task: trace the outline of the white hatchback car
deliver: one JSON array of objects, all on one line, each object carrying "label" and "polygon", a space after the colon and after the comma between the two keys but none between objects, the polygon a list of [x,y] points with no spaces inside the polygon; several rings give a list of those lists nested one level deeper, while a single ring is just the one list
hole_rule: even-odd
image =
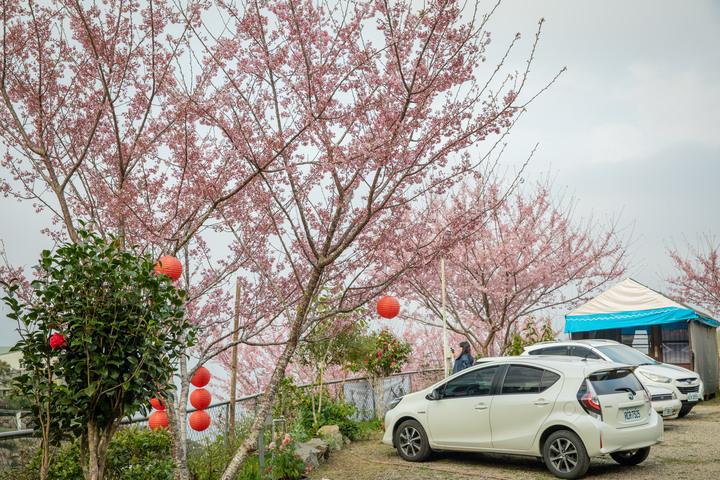
[{"label": "white hatchback car", "polygon": [[526,347],[522,355],[566,355],[576,357],[596,359],[624,363],[639,367],[634,371],[644,386],[652,385],[671,389],[683,405],[677,415],[681,418],[688,414],[691,410],[704,395],[704,385],[697,373],[678,366],[659,362],[631,347],[612,340],[597,339],[593,340],[575,340],[543,342]]},{"label": "white hatchback car", "polygon": [[559,478],[574,479],[586,474],[590,464],[590,458],[607,454],[622,465],[636,465],[647,459],[651,446],[663,440],[663,420],[651,407],[648,394],[628,365],[563,357],[516,357],[489,358],[426,389],[394,400],[385,416],[385,432],[382,442],[395,447],[402,458],[409,461],[424,461],[433,450],[474,451],[541,457],[549,470]]},{"label": "white hatchback car", "polygon": [[679,413],[682,407],[682,404],[673,390],[664,387],[660,387],[653,385],[644,385],[651,397],[651,405],[660,416],[665,420],[678,418]]}]

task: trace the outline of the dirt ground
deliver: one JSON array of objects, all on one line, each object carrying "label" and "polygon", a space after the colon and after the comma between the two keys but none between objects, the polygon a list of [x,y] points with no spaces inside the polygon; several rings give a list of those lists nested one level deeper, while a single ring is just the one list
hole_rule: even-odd
[{"label": "dirt ground", "polygon": [[[413,463],[402,461],[394,449],[380,443],[381,434],[377,431],[371,438],[353,443],[339,452],[333,452],[328,460],[309,475],[312,480],[441,480],[451,479],[528,480],[550,480],[555,478],[539,459],[501,455],[436,452],[427,462]],[[720,396],[712,400],[700,403],[684,418],[665,422],[665,442],[652,447],[649,458],[640,465],[632,467],[620,466],[608,456],[593,460],[585,479],[640,480],[675,480],[720,479]]]}]

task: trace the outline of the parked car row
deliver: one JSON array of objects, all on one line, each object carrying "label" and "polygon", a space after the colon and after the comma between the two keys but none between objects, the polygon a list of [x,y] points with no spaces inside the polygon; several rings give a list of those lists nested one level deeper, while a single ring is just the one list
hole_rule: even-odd
[{"label": "parked car row", "polygon": [[[653,402],[655,409],[665,418],[685,417],[704,395],[704,386],[698,374],[682,367],[659,362],[631,347],[612,340],[597,340],[575,340],[548,342],[542,342],[525,348],[523,355],[564,355],[583,358],[589,358],[628,364],[637,367],[635,373],[643,385],[657,387],[651,394],[658,397],[657,403]],[[669,407],[673,399],[667,399],[668,393],[664,390],[670,390],[681,403],[680,411],[671,413]]]},{"label": "parked car row", "polygon": [[621,465],[637,465],[647,458],[651,446],[663,441],[663,418],[669,419],[686,414],[702,395],[702,383],[696,374],[662,365],[626,346],[613,341],[569,341],[537,344],[520,356],[483,358],[474,365],[423,390],[393,400],[385,417],[384,444],[394,446],[401,457],[408,461],[424,461],[435,450],[488,452],[540,457],[554,476],[566,479],[580,478],[588,471],[591,457],[608,455]]}]

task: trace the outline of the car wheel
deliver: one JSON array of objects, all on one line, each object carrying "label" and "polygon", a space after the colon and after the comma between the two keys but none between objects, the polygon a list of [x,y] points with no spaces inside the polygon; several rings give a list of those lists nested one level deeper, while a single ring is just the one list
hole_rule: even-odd
[{"label": "car wheel", "polygon": [[557,477],[565,479],[575,479],[580,477],[586,473],[590,464],[590,459],[584,446],[580,438],[573,432],[566,430],[562,430],[552,433],[546,440],[543,447],[543,460],[549,470]]},{"label": "car wheel", "polygon": [[637,465],[643,462],[648,456],[650,451],[650,447],[622,452],[617,452],[609,454],[613,460],[622,465],[630,466]]},{"label": "car wheel", "polygon": [[394,443],[399,454],[403,459],[413,462],[418,462],[427,459],[431,452],[429,445],[427,436],[422,426],[415,420],[405,420],[399,427],[395,433]]},{"label": "car wheel", "polygon": [[679,418],[681,418],[685,416],[691,411],[694,406],[694,404],[683,404],[679,412],[678,417]]}]

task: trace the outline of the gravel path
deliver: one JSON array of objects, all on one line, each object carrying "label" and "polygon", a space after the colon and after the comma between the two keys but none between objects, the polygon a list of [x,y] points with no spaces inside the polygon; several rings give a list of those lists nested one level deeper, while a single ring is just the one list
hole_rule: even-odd
[{"label": "gravel path", "polygon": [[[451,453],[434,454],[429,461],[421,463],[403,462],[393,448],[380,444],[381,436],[379,432],[367,440],[356,442],[339,452],[333,452],[327,462],[311,473],[311,480],[445,480],[449,479],[488,480],[555,480],[541,461],[533,458],[485,454]],[[640,465],[633,467],[624,467],[617,464],[608,456],[593,460],[585,479],[640,480],[677,480],[720,479],[720,398],[698,404],[685,418],[665,422],[665,442],[652,447],[649,458]]]}]

